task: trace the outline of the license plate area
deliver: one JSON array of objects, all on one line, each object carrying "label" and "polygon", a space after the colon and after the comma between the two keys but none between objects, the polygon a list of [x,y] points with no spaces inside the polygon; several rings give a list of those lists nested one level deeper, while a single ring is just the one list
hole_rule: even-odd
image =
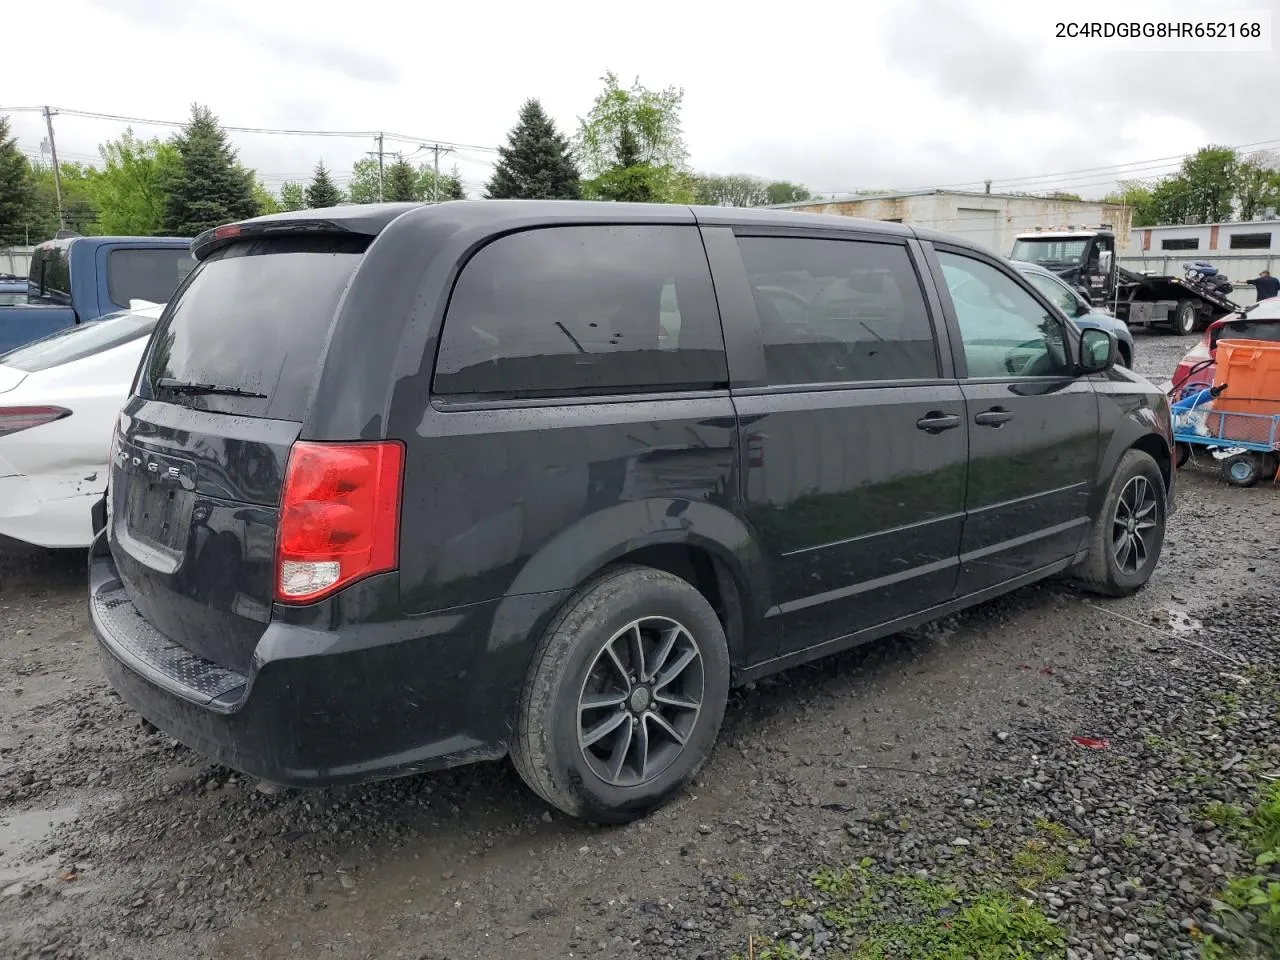
[{"label": "license plate area", "polygon": [[128,530],[133,537],[144,543],[167,550],[174,551],[181,549],[187,525],[184,521],[184,502],[187,498],[185,491],[136,477],[127,487],[126,513]]}]

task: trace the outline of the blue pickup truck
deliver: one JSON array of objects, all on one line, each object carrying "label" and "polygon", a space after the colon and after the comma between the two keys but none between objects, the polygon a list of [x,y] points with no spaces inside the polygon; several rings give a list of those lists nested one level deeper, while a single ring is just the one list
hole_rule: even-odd
[{"label": "blue pickup truck", "polygon": [[0,354],[69,326],[90,322],[110,313],[129,308],[132,300],[166,303],[195,262],[189,255],[189,239],[164,237],[89,237],[71,236],[41,243],[33,252],[23,297],[0,297]]}]

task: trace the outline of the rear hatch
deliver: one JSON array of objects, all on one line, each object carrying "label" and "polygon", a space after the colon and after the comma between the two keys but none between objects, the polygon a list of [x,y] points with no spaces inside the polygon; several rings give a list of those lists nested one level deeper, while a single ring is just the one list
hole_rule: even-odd
[{"label": "rear hatch", "polygon": [[279,503],[290,448],[300,432],[309,393],[339,300],[372,238],[350,233],[318,233],[239,237],[208,254],[179,291],[157,327],[121,420],[113,454],[108,498],[108,542],[125,589],[139,613],[160,632],[197,655],[246,674],[255,648],[270,618],[274,581],[274,547]]}]

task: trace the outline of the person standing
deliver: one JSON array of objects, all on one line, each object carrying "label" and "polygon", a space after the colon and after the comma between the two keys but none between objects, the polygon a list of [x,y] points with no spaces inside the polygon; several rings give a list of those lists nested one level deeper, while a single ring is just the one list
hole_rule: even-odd
[{"label": "person standing", "polygon": [[1272,276],[1267,270],[1262,270],[1257,278],[1248,280],[1245,282],[1255,288],[1257,299],[1259,301],[1275,297],[1280,295],[1280,280]]}]

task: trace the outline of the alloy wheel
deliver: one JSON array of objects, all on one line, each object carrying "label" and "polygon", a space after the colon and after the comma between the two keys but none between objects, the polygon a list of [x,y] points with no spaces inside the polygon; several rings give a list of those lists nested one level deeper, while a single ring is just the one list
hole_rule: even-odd
[{"label": "alloy wheel", "polygon": [[1133,477],[1126,483],[1117,502],[1113,525],[1113,555],[1120,572],[1131,575],[1138,573],[1146,564],[1150,556],[1158,520],[1158,498],[1154,486],[1148,478],[1142,475]]},{"label": "alloy wheel", "polygon": [[613,786],[630,787],[645,783],[662,774],[681,753],[696,724],[704,699],[704,670],[702,653],[692,633],[680,623],[667,617],[654,616],[637,619],[614,634],[597,653],[586,676],[578,701],[578,745],[589,768],[603,781]]}]

